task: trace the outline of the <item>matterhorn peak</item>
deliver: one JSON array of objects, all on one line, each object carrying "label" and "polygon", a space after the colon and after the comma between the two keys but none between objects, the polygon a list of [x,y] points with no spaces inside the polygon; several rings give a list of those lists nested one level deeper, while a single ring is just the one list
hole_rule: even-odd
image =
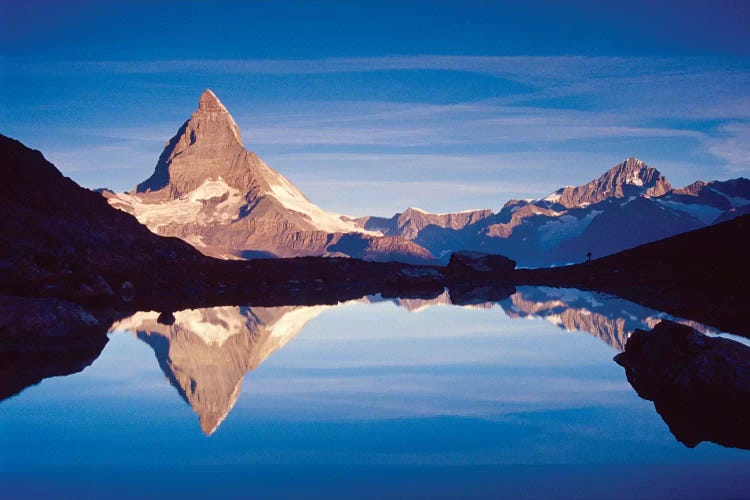
[{"label": "matterhorn peak", "polygon": [[[242,189],[247,186],[249,177],[265,169],[255,165],[259,160],[244,149],[239,128],[227,109],[210,89],[206,89],[200,97],[198,108],[167,143],[158,161],[153,175],[135,188],[137,193],[158,192],[165,198],[176,199],[196,189],[208,180],[222,178],[235,188]],[[237,161],[241,157],[248,157],[243,161]]]},{"label": "matterhorn peak", "polygon": [[[366,229],[349,217],[326,211],[311,202],[290,180],[269,166],[242,144],[239,127],[214,92],[207,88],[200,96],[198,107],[167,143],[150,178],[137,185],[133,192],[117,194],[108,198],[111,205],[134,215],[139,221],[157,234],[180,237],[206,254],[223,258],[272,257],[292,257],[306,255],[347,255],[374,259],[397,258],[420,262],[431,260],[432,256],[426,249],[402,238],[383,238],[380,231]],[[208,429],[220,420],[212,417],[205,422]]]},{"label": "matterhorn peak", "polygon": [[201,95],[199,101],[198,109],[192,114],[191,119],[188,123],[195,122],[191,136],[191,144],[203,136],[214,144],[232,144],[236,142],[242,147],[242,142],[239,127],[227,109],[214,93],[214,92],[207,88]]}]

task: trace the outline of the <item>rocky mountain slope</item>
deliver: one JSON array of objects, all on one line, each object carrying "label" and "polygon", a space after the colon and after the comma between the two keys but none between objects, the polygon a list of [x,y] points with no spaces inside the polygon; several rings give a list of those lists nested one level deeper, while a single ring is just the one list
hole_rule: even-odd
[{"label": "rocky mountain slope", "polygon": [[481,210],[452,214],[429,214],[413,208],[387,219],[375,217],[360,218],[356,221],[364,228],[378,230],[384,234],[409,238],[445,261],[453,251],[464,249],[503,254],[517,261],[520,266],[547,266],[584,261],[588,252],[598,257],[732,218],[750,211],[750,180],[742,178],[725,181],[697,182],[681,189],[675,189],[659,171],[634,158],[630,158],[608,170],[600,177],[580,186],[563,187],[544,198],[536,200],[511,200],[497,213]]},{"label": "rocky mountain slope", "polygon": [[0,184],[0,257],[0,291],[20,295],[79,296],[112,294],[124,281],[130,281],[144,287],[168,283],[174,285],[186,282],[188,271],[211,260],[203,256],[188,244],[175,238],[163,238],[155,235],[128,214],[112,209],[98,193],[84,189],[65,177],[37,151],[29,149],[19,142],[0,134],[0,170],[3,180]]},{"label": "rocky mountain slope", "polygon": [[307,255],[322,256],[346,256],[376,261],[397,260],[405,262],[426,262],[432,260],[432,254],[408,239],[365,229],[348,217],[325,211],[311,202],[289,180],[266,164],[256,154],[244,149],[238,125],[213,92],[207,90],[201,95],[198,108],[168,142],[158,161],[153,175],[129,193],[104,192],[111,205],[131,214],[157,234],[178,237],[190,243],[205,254],[222,258],[242,258],[264,256],[290,257]]}]

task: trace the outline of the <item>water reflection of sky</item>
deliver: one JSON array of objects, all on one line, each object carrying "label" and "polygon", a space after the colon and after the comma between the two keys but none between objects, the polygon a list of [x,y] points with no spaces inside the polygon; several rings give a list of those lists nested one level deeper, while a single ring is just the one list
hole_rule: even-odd
[{"label": "water reflection of sky", "polygon": [[[234,467],[313,467],[352,468],[346,478],[378,476],[373,467],[397,467],[384,475],[394,481],[407,469],[418,477],[425,468],[451,467],[441,481],[456,473],[456,466],[467,467],[454,479],[484,481],[481,467],[532,465],[545,478],[559,473],[548,464],[568,464],[567,480],[585,485],[582,464],[610,475],[623,466],[635,477],[648,473],[652,464],[697,464],[723,476],[750,473],[750,452],[704,443],[691,450],[676,441],[649,401],[639,399],[612,358],[617,351],[591,333],[564,331],[548,320],[511,318],[499,307],[484,310],[455,307],[431,307],[414,314],[389,302],[370,304],[355,303],[329,308],[310,320],[298,334],[246,375],[239,398],[218,430],[208,438],[201,433],[195,415],[165,379],[150,347],[131,333],[116,331],[99,359],[80,374],[49,379],[0,404],[1,477],[20,477],[34,471],[53,477],[60,466],[96,471],[103,478],[122,467],[137,481],[146,481],[152,467]],[[525,472],[512,473],[506,467],[492,474],[516,485]],[[75,480],[62,473],[58,479],[75,490]],[[177,474],[166,482],[175,487],[187,478]],[[229,484],[243,484],[240,477],[231,477],[224,486],[232,493]],[[244,474],[245,480],[263,483],[262,477]],[[323,489],[325,483],[311,475],[308,479]],[[654,493],[666,480],[652,480]],[[269,472],[269,481],[284,474]],[[702,491],[685,489],[686,495]],[[668,474],[682,474],[677,467]]]}]

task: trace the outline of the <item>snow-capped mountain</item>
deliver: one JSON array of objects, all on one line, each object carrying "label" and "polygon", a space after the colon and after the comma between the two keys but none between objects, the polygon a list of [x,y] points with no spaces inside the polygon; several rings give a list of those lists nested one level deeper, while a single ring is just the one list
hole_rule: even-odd
[{"label": "snow-capped mountain", "polygon": [[224,258],[237,258],[257,256],[345,255],[371,260],[429,261],[433,256],[413,242],[401,237],[384,237],[382,233],[364,229],[349,217],[323,210],[311,202],[284,176],[267,165],[256,154],[245,150],[238,125],[211,89],[201,95],[198,108],[168,142],[157,163],[153,175],[129,193],[116,194],[104,192],[111,205],[132,214],[156,234],[178,237],[190,243],[206,254]]},{"label": "snow-capped mountain", "polygon": [[389,219],[373,217],[357,219],[363,228],[380,230],[383,234],[404,236],[431,251],[433,255],[445,260],[453,251],[466,249],[503,254],[517,261],[520,266],[550,266],[585,260],[589,251],[596,258],[649,242],[726,220],[750,212],[750,181],[742,178],[727,181],[697,182],[681,189],[674,189],[660,172],[635,158],[630,158],[608,170],[600,177],[580,186],[566,186],[539,200],[510,200],[497,214],[485,209],[455,214],[428,214],[414,209],[410,209]]},{"label": "snow-capped mountain", "polygon": [[641,161],[636,158],[629,158],[624,162],[612,168],[600,177],[578,187],[568,186],[561,188],[542,200],[559,205],[567,209],[580,208],[612,198],[623,198],[631,196],[645,196],[649,197],[660,196],[673,188],[660,172],[653,168],[647,166]]}]

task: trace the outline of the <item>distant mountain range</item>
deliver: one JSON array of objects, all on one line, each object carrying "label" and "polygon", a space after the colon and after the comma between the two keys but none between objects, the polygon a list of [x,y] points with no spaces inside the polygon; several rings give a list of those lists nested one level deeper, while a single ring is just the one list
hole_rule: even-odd
[{"label": "distant mountain range", "polygon": [[207,89],[200,98],[198,108],[168,142],[157,163],[153,175],[129,193],[104,192],[111,205],[130,213],[157,234],[182,238],[207,255],[225,258],[316,256],[346,256],[377,261],[397,260],[410,263],[446,262],[452,252],[463,249],[503,254],[528,267],[558,265],[585,260],[588,252],[597,257],[750,213],[750,179],[740,178],[726,181],[698,182],[676,190],[659,171],[632,157],[587,184],[560,188],[543,199],[508,201],[497,214],[490,209],[438,214],[410,208],[389,218],[370,216],[355,218],[329,212],[310,202],[296,186],[243,146],[239,127],[214,93]]},{"label": "distant mountain range", "polygon": [[635,158],[630,158],[606,172],[599,178],[577,187],[563,187],[544,198],[536,200],[511,200],[497,213],[487,210],[438,215],[411,208],[390,218],[366,217],[355,220],[364,228],[410,239],[444,261],[454,250],[464,249],[503,254],[517,261],[520,266],[548,266],[584,261],[589,251],[596,258],[670,236],[734,218],[750,211],[750,179],[740,178],[726,181],[696,182],[682,189],[674,189],[661,173]]}]

